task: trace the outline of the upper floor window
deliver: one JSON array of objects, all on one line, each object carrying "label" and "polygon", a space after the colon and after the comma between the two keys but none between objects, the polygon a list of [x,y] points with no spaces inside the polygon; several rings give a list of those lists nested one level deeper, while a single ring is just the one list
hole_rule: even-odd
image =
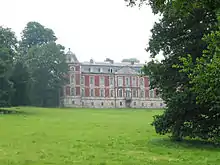
[{"label": "upper floor window", "polygon": [[144,90],[141,90],[140,95],[141,99],[142,98],[146,97],[144,95]]},{"label": "upper floor window", "polygon": [[118,89],[118,97],[123,97],[123,90],[122,89]]},{"label": "upper floor window", "polygon": [[71,88],[71,96],[75,96],[75,88],[73,88],[75,87]]},{"label": "upper floor window", "polygon": [[100,93],[100,97],[104,97],[104,89],[101,89]]},{"label": "upper floor window", "polygon": [[70,82],[71,84],[75,82],[74,80],[75,80],[74,74],[72,74],[70,78]]},{"label": "upper floor window", "polygon": [[115,78],[111,77],[109,79],[110,82],[109,83],[110,85],[114,85],[114,79]]},{"label": "upper floor window", "polygon": [[93,68],[89,68],[89,70],[88,68],[89,72],[93,72]]},{"label": "upper floor window", "polygon": [[105,84],[105,80],[103,76],[101,76],[100,79],[100,85],[104,85]]},{"label": "upper floor window", "polygon": [[153,98],[154,98],[154,90],[150,90],[150,96],[148,97]]},{"label": "upper floor window", "polygon": [[83,85],[85,81],[85,77],[83,76],[81,76],[81,84]]},{"label": "upper floor window", "polygon": [[85,91],[82,87],[81,92],[81,96],[84,97],[85,95]]},{"label": "upper floor window", "polygon": [[94,89],[90,89],[90,96],[93,97],[94,97]]},{"label": "upper floor window", "polygon": [[70,66],[70,71],[75,71],[75,67],[74,66]]},{"label": "upper floor window", "polygon": [[122,77],[118,77],[118,86],[123,86],[123,78]]},{"label": "upper floor window", "polygon": [[130,80],[127,76],[126,78],[126,86],[129,86],[130,84]]},{"label": "upper floor window", "polygon": [[114,97],[114,90],[111,90],[110,93],[110,97]]},{"label": "upper floor window", "polygon": [[98,72],[103,72],[103,69],[102,68],[98,68]]},{"label": "upper floor window", "polygon": [[144,79],[142,78],[140,78],[140,86],[144,86]]},{"label": "upper floor window", "polygon": [[94,83],[94,77],[92,75],[90,78],[90,84],[93,85]]},{"label": "upper floor window", "polygon": [[136,86],[136,77],[133,77],[132,80],[132,86]]},{"label": "upper floor window", "polygon": [[133,89],[132,93],[133,97],[137,97],[137,90]]}]

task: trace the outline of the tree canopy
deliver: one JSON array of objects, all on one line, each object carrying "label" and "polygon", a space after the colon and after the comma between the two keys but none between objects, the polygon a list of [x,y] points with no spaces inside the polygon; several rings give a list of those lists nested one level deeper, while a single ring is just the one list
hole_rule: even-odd
[{"label": "tree canopy", "polygon": [[[149,76],[151,81],[151,88],[157,88],[166,104],[167,107],[162,115],[156,115],[152,124],[155,128],[156,132],[160,134],[170,134],[173,139],[179,140],[185,137],[189,137],[193,138],[198,137],[204,139],[211,139],[216,136],[219,132],[217,126],[219,124],[216,118],[218,115],[217,111],[212,111],[213,107],[211,103],[213,92],[219,97],[218,93],[208,87],[209,81],[213,81],[212,78],[217,71],[208,72],[213,68],[217,68],[218,60],[213,55],[217,53],[216,49],[210,49],[217,40],[218,33],[213,34],[211,33],[219,30],[218,21],[218,10],[220,5],[220,1],[216,0],[211,1],[201,0],[171,0],[167,1],[163,0],[126,0],[131,5],[138,5],[149,4],[155,14],[161,14],[161,19],[155,23],[153,29],[151,30],[152,34],[147,51],[151,52],[151,57],[153,58],[161,52],[163,53],[164,59],[160,62],[152,60],[142,70]],[[204,102],[201,102],[202,98],[205,99],[205,96],[211,97],[205,101],[210,101],[208,105]],[[207,49],[209,53],[208,58],[204,58],[204,51],[206,52]],[[204,89],[209,91],[209,95],[203,93]],[[208,68],[204,63],[212,62]],[[204,38],[204,36],[210,36],[210,33],[212,37]],[[212,128],[215,132],[213,134]],[[201,85],[195,85],[199,83]],[[218,100],[212,100],[215,102]]]},{"label": "tree canopy", "polygon": [[67,71],[67,65],[65,61],[64,47],[62,45],[56,44],[57,37],[55,35],[52,29],[47,28],[37,22],[29,22],[26,26],[22,33],[21,41],[17,41],[15,36],[11,29],[7,28],[0,27],[0,106],[13,105],[13,106],[24,105],[47,106],[59,106],[59,93],[61,88],[65,82],[64,75]]}]

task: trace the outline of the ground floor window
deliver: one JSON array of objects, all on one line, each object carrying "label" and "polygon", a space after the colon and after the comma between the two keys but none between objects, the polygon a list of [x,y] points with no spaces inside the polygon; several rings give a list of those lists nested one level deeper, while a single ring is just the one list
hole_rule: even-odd
[{"label": "ground floor window", "polygon": [[112,107],[114,104],[112,101],[111,103]]},{"label": "ground floor window", "polygon": [[103,104],[105,103],[101,102],[101,106],[105,105]]},{"label": "ground floor window", "polygon": [[134,102],[134,106],[136,106],[136,102]]},{"label": "ground floor window", "polygon": [[91,102],[91,105],[94,106],[94,102]]},{"label": "ground floor window", "polygon": [[144,106],[144,103],[142,103],[142,106]]},{"label": "ground floor window", "polygon": [[122,106],[122,102],[120,102],[120,106]]}]

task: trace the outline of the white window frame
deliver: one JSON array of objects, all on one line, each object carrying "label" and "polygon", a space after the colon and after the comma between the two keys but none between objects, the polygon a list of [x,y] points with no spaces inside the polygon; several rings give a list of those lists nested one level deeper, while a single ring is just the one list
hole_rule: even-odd
[{"label": "white window frame", "polygon": [[90,89],[90,97],[94,97],[94,89],[92,89],[94,88]]},{"label": "white window frame", "polygon": [[105,85],[105,77],[104,76],[100,76],[100,85],[103,86]]},{"label": "white window frame", "polygon": [[[100,97],[105,97],[105,90],[104,89],[100,89]],[[103,91],[103,92],[102,93],[102,91]]]},{"label": "white window frame", "polygon": [[[89,83],[90,85],[94,85],[94,76],[90,76],[89,79]],[[91,79],[93,79],[93,82],[91,84]]]},{"label": "white window frame", "polygon": [[122,87],[123,85],[123,77],[118,77],[118,86]]}]

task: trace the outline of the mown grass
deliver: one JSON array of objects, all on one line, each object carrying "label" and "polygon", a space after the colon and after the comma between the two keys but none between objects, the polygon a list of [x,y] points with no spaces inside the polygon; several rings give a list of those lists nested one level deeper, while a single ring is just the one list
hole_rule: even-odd
[{"label": "mown grass", "polygon": [[146,165],[184,165],[188,164],[197,165],[216,165],[220,164],[220,149],[214,147],[209,145],[194,145],[194,143],[176,143],[169,141],[167,137],[157,135],[150,124],[152,120],[152,116],[162,112],[159,110],[116,110],[75,109],[54,109],[32,108],[25,107],[20,109],[23,113],[16,114],[0,115],[0,165],[41,165],[45,164],[68,165]]}]

